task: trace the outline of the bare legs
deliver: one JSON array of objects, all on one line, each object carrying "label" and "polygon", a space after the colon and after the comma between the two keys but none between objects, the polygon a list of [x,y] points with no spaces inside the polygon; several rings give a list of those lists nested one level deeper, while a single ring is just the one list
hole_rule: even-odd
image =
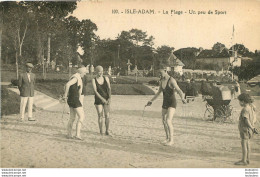
[{"label": "bare legs", "polygon": [[73,123],[74,123],[76,116],[76,112],[73,110],[75,109],[70,107],[70,119],[68,123],[67,128],[68,133],[67,134],[68,138],[72,138],[73,137],[72,132]]},{"label": "bare legs", "polygon": [[242,155],[242,160],[235,163],[235,165],[246,165],[250,163],[250,158],[249,160],[250,154],[250,144],[249,139],[241,139]]},{"label": "bare legs", "polygon": [[248,139],[243,139],[241,140],[242,152],[242,159],[241,161],[245,163],[249,163],[250,158],[249,160],[250,152],[250,143]]},{"label": "bare legs", "polygon": [[167,123],[167,109],[162,109],[162,121],[166,135],[166,140],[162,142],[165,143],[169,142],[169,129]]},{"label": "bare legs", "polygon": [[109,121],[110,123],[109,118],[110,106],[108,105],[95,105],[96,107],[97,112],[98,116],[98,122],[100,133],[102,136],[103,134],[103,116],[105,113],[105,124],[106,130],[105,134],[108,135],[109,135]]},{"label": "bare legs", "polygon": [[173,145],[173,131],[174,133],[172,121],[175,111],[175,108],[170,107],[167,109],[162,109],[162,120],[164,128],[166,134],[166,138],[165,143],[167,145]]},{"label": "bare legs", "polygon": [[73,124],[76,118],[76,114],[78,117],[78,119],[76,127],[76,138],[81,139],[81,134],[80,136],[83,121],[84,119],[84,114],[83,107],[73,108],[70,107],[70,120],[69,120],[67,128],[68,132],[68,138],[72,138],[72,130]]}]

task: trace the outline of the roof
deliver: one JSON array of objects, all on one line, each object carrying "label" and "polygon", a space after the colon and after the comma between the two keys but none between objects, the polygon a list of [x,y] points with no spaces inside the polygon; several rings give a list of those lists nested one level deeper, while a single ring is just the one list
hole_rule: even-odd
[{"label": "roof", "polygon": [[242,60],[254,60],[252,58],[248,57],[241,57]]},{"label": "roof", "polygon": [[178,58],[176,62],[178,66],[185,66],[183,62],[179,59]]},{"label": "roof", "polygon": [[169,66],[185,66],[181,60],[176,57],[173,53],[171,53],[168,59],[168,62]]},{"label": "roof", "polygon": [[251,84],[254,83],[260,83],[260,75],[258,75],[248,81],[246,82],[250,84],[251,82]]},{"label": "roof", "polygon": [[197,52],[200,50],[198,49],[193,47],[191,48],[182,48],[175,51],[174,52],[175,55],[181,55],[181,53],[189,53],[194,54],[192,53]]},{"label": "roof", "polygon": [[218,52],[214,50],[203,50],[197,57],[197,59],[202,58],[227,58],[231,56],[228,51],[227,49],[224,49],[220,52]]}]

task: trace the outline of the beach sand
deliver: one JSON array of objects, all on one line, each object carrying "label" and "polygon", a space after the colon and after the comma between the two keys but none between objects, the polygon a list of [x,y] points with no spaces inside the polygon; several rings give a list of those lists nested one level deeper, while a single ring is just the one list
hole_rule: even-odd
[{"label": "beach sand", "polygon": [[[11,115],[2,117],[1,122],[1,168],[114,168],[118,167],[123,168],[151,168],[155,167],[160,168],[164,167],[171,168],[191,168],[195,167],[206,168],[246,168],[243,166],[235,166],[233,163],[241,159],[241,148],[239,134],[237,126],[238,122],[232,123],[220,123],[203,120],[205,105],[201,98],[196,98],[195,101],[184,105],[178,100],[177,110],[173,120],[174,130],[174,140],[175,144],[172,146],[165,146],[160,143],[165,139],[165,135],[161,119],[161,111],[162,97],[155,101],[152,106],[146,107],[143,118],[142,115],[144,106],[152,96],[112,96],[110,127],[112,137],[102,136],[98,133],[97,114],[94,105],[94,96],[86,96],[84,102],[85,115],[84,126],[82,132],[83,141],[71,139],[66,139],[66,127],[69,116],[68,112],[69,108],[65,105],[63,114],[63,104],[58,105],[48,111],[40,110],[34,112],[34,117],[38,120],[35,122],[18,122],[19,115]],[[260,168],[260,135],[256,135],[251,142],[252,147],[251,162],[247,167],[254,168]],[[240,107],[237,100],[232,100],[231,104],[234,106],[238,114]],[[260,101],[257,99],[256,104],[259,109]],[[258,111],[258,120],[260,116]]]}]

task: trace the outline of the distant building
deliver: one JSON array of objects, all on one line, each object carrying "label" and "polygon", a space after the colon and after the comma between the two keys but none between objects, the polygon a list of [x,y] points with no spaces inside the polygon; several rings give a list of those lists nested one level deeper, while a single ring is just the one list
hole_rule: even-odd
[{"label": "distant building", "polygon": [[224,48],[224,49],[219,52],[218,52],[214,50],[203,50],[196,58],[196,63],[211,64],[215,65],[224,70],[227,70],[229,67],[231,65],[239,67],[241,66],[241,60],[242,58],[238,56],[234,57],[232,57],[228,50],[229,49]]},{"label": "distant building", "polygon": [[203,51],[203,48],[199,48],[199,49],[192,47],[193,48],[188,47],[190,48],[182,48],[177,50],[173,52],[174,55],[184,63],[185,67],[186,68],[190,68],[190,69],[195,67],[195,60],[197,56],[198,56],[201,51]]},{"label": "distant building", "polygon": [[168,64],[167,71],[174,71],[180,74],[181,75],[183,75],[183,67],[185,66],[181,60],[176,57],[173,53],[172,51],[168,59]]}]

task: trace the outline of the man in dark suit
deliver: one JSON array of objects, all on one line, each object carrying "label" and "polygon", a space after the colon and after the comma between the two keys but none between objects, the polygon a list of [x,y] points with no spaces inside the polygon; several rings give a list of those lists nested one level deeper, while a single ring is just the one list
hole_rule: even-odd
[{"label": "man in dark suit", "polygon": [[32,68],[34,67],[31,63],[27,63],[26,66],[26,72],[19,75],[18,83],[18,87],[20,91],[21,102],[20,105],[20,120],[23,121],[24,119],[24,117],[25,109],[28,101],[28,120],[30,121],[34,121],[36,120],[32,118],[33,100],[34,96],[35,75],[35,74],[32,73]]}]

